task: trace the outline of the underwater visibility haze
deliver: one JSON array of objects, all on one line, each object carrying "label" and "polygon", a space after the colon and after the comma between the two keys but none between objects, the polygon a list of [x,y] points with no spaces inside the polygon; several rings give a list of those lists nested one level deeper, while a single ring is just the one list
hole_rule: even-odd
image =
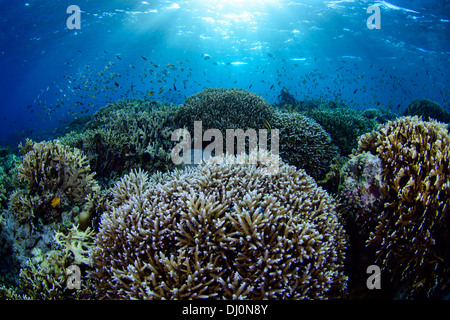
[{"label": "underwater visibility haze", "polygon": [[[14,1],[0,0],[0,90],[2,98],[0,117],[0,298],[7,299],[355,299],[449,299],[450,136],[447,128],[450,121],[450,0],[332,1],[238,0],[140,1],[36,0]],[[240,166],[213,160],[207,165],[179,165],[170,158],[176,143],[171,133],[183,127],[196,138],[194,121],[202,121],[202,133],[211,128],[225,136],[226,129],[265,129],[268,134],[278,131],[280,166],[273,177],[260,171],[265,154],[238,155]],[[369,285],[367,269],[382,275],[382,288],[377,278]],[[200,155],[207,153],[205,140],[194,147]]]}]

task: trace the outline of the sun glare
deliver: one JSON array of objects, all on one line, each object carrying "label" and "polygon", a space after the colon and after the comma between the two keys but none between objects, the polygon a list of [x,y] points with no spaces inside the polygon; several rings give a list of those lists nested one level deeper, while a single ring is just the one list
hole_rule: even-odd
[{"label": "sun glare", "polygon": [[209,6],[216,7],[240,9],[248,9],[262,7],[266,5],[273,5],[277,3],[282,0],[201,0],[202,4],[206,4]]}]

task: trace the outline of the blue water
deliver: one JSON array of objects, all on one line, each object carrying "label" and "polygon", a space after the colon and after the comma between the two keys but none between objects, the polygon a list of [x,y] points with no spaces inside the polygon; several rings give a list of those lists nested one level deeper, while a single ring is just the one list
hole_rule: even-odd
[{"label": "blue water", "polygon": [[[93,113],[110,102],[126,98],[147,98],[181,104],[186,97],[208,87],[239,87],[260,94],[271,103],[277,102],[277,97],[284,86],[299,100],[319,98],[336,99],[355,109],[382,107],[401,112],[414,98],[429,98],[449,109],[450,21],[450,1],[354,1],[350,0],[332,1],[235,0],[223,1],[196,0],[192,1],[83,1],[79,0],[63,1],[20,1],[0,0],[0,35],[0,97],[0,146],[16,146],[27,137],[37,140],[45,138],[54,128],[63,126],[81,115]],[[81,10],[81,29],[68,29],[66,23],[70,15],[65,12],[69,5],[78,5]],[[368,29],[366,21],[372,14],[365,12],[370,5],[380,6],[381,29]]]}]

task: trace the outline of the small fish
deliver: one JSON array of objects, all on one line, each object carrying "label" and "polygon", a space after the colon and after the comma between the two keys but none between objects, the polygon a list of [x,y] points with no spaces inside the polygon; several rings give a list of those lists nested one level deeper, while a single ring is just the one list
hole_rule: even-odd
[{"label": "small fish", "polygon": [[58,205],[59,203],[60,205],[60,200],[62,200],[58,197],[54,197],[56,198],[53,198],[51,202],[51,206],[54,207]]},{"label": "small fish", "polygon": [[147,58],[143,56],[140,57],[144,60],[147,61]]},{"label": "small fish", "polygon": [[119,60],[123,60],[120,58],[121,57],[116,55],[116,58]]},{"label": "small fish", "polygon": [[268,58],[269,57],[272,58],[275,56],[273,54],[269,53],[267,53]]},{"label": "small fish", "polygon": [[268,121],[264,118],[263,121],[265,127],[268,131],[268,133],[271,133],[271,127]]},{"label": "small fish", "polygon": [[353,94],[357,94],[355,93],[359,90],[357,89],[355,90],[354,90]]},{"label": "small fish", "polygon": [[128,66],[133,69],[135,69],[135,66],[131,64]]},{"label": "small fish", "polygon": [[148,96],[153,96],[154,94],[154,92],[152,91],[150,92],[148,92]]},{"label": "small fish", "polygon": [[201,57],[202,57],[206,60],[208,60],[212,58],[210,55],[206,54],[202,54]]},{"label": "small fish", "polygon": [[172,64],[169,63],[165,66],[168,68],[172,68],[172,69],[176,67]]}]

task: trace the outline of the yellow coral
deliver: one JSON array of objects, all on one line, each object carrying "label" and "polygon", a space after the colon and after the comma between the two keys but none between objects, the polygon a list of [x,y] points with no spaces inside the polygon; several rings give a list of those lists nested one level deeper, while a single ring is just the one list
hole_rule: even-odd
[{"label": "yellow coral", "polygon": [[38,143],[33,143],[31,149],[27,151],[23,158],[22,164],[19,166],[18,175],[19,179],[27,183],[27,192],[23,191],[17,191],[11,197],[10,201],[12,205],[10,207],[19,217],[32,218],[38,213],[43,220],[47,223],[60,219],[65,206],[58,205],[60,204],[83,205],[93,200],[93,195],[97,194],[100,189],[94,178],[95,173],[90,173],[90,168],[86,156],[82,154],[80,150],[74,148],[70,148],[61,144],[57,140],[49,142],[45,141]]},{"label": "yellow coral", "polygon": [[405,117],[381,126],[378,130],[360,137],[358,153],[368,151],[382,159],[383,165],[383,178],[386,183],[382,190],[383,195],[386,200],[375,229],[367,230],[370,234],[367,242],[377,250],[377,262],[390,275],[392,284],[405,286],[407,297],[431,297],[448,287],[448,280],[450,274],[448,250],[450,243],[447,235],[450,203],[450,138],[447,125],[436,121],[423,122],[419,117]]}]

